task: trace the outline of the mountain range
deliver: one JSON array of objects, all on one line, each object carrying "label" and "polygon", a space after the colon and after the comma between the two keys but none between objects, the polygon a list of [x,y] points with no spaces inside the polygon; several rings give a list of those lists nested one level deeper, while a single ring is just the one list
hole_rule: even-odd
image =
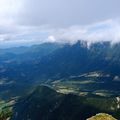
[{"label": "mountain range", "polygon": [[13,109],[13,113],[12,120],[40,120],[85,120],[98,113],[102,112],[110,114],[114,116],[115,118],[120,119],[120,97],[119,99],[120,93],[120,45],[119,43],[113,44],[109,42],[100,42],[94,43],[89,46],[86,42],[80,41],[72,45],[71,44],[47,43],[25,47],[18,47],[3,49],[0,50],[0,98],[6,101],[10,100],[14,100],[16,102],[12,105]]}]

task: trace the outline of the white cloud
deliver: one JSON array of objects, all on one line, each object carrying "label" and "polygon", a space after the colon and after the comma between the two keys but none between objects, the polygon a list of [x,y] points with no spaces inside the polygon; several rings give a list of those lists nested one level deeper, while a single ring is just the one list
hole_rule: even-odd
[{"label": "white cloud", "polygon": [[18,0],[20,1],[16,0],[0,0],[0,25],[5,25],[6,26],[12,24],[13,24],[17,21],[15,21],[17,16],[21,10],[23,6],[24,2],[24,0]]},{"label": "white cloud", "polygon": [[[104,21],[89,25],[75,26],[68,27],[64,28],[53,28],[46,26],[31,26],[15,26],[13,30],[5,29],[5,31],[1,34],[0,35],[0,41],[3,43],[0,45],[7,44],[11,44],[12,46],[12,42],[15,45],[20,44],[18,45],[24,44],[22,45],[29,44],[37,44],[45,42],[54,42],[65,43],[69,43],[73,44],[77,42],[79,40],[87,41],[89,45],[90,44],[95,42],[104,41],[110,41],[113,43],[120,42],[120,20],[118,19],[114,20],[110,19],[105,21]],[[7,34],[2,34],[5,32]]]},{"label": "white cloud", "polygon": [[56,42],[56,40],[54,36],[50,35],[49,37],[48,35],[48,41],[52,42]]},{"label": "white cloud", "polygon": [[92,2],[89,0],[61,0],[59,1],[53,0],[5,0],[0,0],[0,44],[13,44],[34,43],[49,42],[47,41],[54,42],[63,42],[61,43],[67,42],[74,43],[78,40],[84,40],[89,42],[90,43],[100,41],[106,41],[119,42],[120,40],[120,21],[116,18],[120,18],[120,14],[119,13],[120,9],[119,5],[120,1],[108,0],[92,0]]}]

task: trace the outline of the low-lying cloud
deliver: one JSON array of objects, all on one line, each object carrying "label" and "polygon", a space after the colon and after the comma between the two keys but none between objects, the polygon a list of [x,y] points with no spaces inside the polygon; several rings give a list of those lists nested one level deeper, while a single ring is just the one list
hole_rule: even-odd
[{"label": "low-lying cloud", "polygon": [[111,41],[113,43],[120,42],[120,21],[118,20],[110,20],[112,19],[101,22],[90,25],[84,26],[74,26],[64,29],[60,29],[54,30],[52,34],[48,37],[48,40],[52,42],[64,42],[62,43],[67,42],[74,43],[79,40],[88,41],[86,42],[91,43],[103,41]]}]

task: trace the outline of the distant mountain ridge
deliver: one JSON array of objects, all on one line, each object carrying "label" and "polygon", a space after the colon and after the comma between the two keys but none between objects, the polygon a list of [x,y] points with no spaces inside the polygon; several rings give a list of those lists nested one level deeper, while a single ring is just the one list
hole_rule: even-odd
[{"label": "distant mountain ridge", "polygon": [[[120,74],[120,63],[119,65],[120,59],[120,44],[117,44],[113,46],[111,46],[109,42],[95,43],[90,46],[90,48],[87,47],[86,43],[80,42],[75,43],[77,44],[71,45],[64,45],[61,47],[58,45],[51,44],[45,45],[41,45],[41,47],[37,47],[33,52],[32,47],[30,51],[31,52],[26,52],[22,54],[17,56],[13,54],[11,60],[14,60],[13,63],[8,59],[9,60],[4,60],[1,62],[5,63],[6,62],[5,66],[7,67],[6,72],[3,73],[3,76],[7,71],[7,75],[11,73],[9,72],[16,73],[11,76],[14,78],[14,75],[18,74],[20,79],[22,77],[19,73],[24,73],[25,75],[29,74],[33,79],[35,76],[39,78],[44,78],[42,79],[57,77],[63,77],[73,75],[77,75],[83,73],[89,72],[100,71],[107,73],[109,73],[114,76]],[[34,76],[31,75],[34,73]],[[17,68],[17,70],[13,69]],[[9,63],[10,61],[10,64],[6,64]]]}]

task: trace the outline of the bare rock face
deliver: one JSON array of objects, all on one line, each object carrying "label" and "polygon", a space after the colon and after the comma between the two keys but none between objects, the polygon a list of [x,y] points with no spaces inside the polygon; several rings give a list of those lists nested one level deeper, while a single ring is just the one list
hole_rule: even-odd
[{"label": "bare rock face", "polygon": [[116,119],[110,115],[104,113],[100,113],[92,117],[87,119],[88,120],[118,120]]}]

